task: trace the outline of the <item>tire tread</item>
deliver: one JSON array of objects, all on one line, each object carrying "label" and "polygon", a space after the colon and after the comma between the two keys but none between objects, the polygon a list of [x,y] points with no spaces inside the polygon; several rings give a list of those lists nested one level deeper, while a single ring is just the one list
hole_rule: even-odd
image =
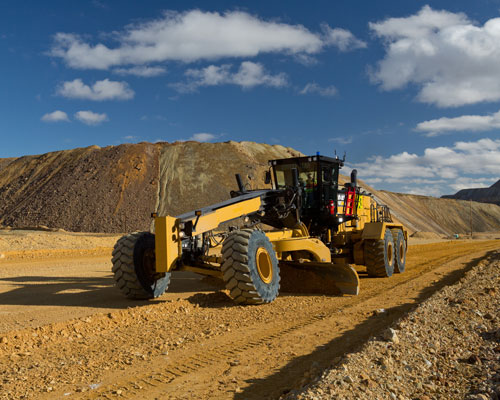
[{"label": "tire tread", "polygon": [[[262,296],[255,284],[252,280],[248,254],[249,250],[249,244],[254,230],[248,229],[243,229],[231,233],[224,242],[222,248],[223,261],[221,265],[224,280],[226,284],[226,288],[230,291],[230,295],[237,304],[261,304],[273,301],[276,296],[270,298]],[[279,269],[273,272],[278,274],[278,290],[279,288]]]},{"label": "tire tread", "polygon": [[[137,242],[141,236],[150,233],[144,232],[134,232],[120,238],[115,245],[112,254],[112,271],[115,284],[126,297],[132,299],[149,299],[155,297],[152,293],[144,288],[139,279],[135,270],[134,261],[134,249]],[[164,291],[156,296],[156,298],[160,295],[168,288],[168,282]]]}]

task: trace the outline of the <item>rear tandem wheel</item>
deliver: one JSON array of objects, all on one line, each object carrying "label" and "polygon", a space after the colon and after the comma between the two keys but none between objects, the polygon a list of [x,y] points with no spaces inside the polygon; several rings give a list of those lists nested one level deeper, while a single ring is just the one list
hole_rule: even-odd
[{"label": "rear tandem wheel", "polygon": [[374,277],[388,277],[392,276],[395,267],[394,244],[393,236],[389,228],[385,230],[384,239],[378,240],[366,240],[364,245],[365,253],[365,259],[368,275]]},{"label": "rear tandem wheel", "polygon": [[394,272],[399,273],[403,273],[405,270],[406,256],[407,246],[405,238],[403,233],[401,229],[392,229],[391,231],[393,238],[395,246],[395,259]]}]

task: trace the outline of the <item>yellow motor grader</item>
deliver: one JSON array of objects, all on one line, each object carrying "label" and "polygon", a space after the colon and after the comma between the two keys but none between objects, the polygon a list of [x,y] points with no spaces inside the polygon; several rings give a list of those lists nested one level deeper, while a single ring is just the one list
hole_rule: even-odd
[{"label": "yellow motor grader", "polygon": [[129,298],[155,298],[167,291],[172,271],[189,271],[221,278],[234,301],[240,304],[257,304],[273,302],[281,289],[292,287],[293,292],[315,292],[315,286],[319,292],[358,295],[360,278],[351,264],[364,265],[369,276],[388,277],[395,273],[403,273],[405,266],[408,234],[402,225],[393,222],[387,207],[378,205],[371,195],[363,191],[357,184],[356,170],[352,170],[350,182],[339,187],[339,171],[346,160],[319,155],[271,160],[265,183],[272,185],[271,189],[247,190],[240,176],[236,174],[238,190],[232,192],[229,200],[174,217],[153,213],[155,232],[137,232],[121,237],[114,247],[112,259],[114,278],[119,289]]}]

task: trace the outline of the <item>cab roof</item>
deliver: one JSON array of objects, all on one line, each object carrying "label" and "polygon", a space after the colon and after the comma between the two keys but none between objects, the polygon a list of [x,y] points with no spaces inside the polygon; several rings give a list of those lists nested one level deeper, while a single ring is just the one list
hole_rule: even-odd
[{"label": "cab roof", "polygon": [[344,164],[344,159],[336,158],[329,157],[321,155],[316,155],[312,156],[294,157],[289,158],[270,160],[268,162],[270,166],[288,164],[295,164],[313,162],[318,162],[333,164],[338,164],[341,168]]}]

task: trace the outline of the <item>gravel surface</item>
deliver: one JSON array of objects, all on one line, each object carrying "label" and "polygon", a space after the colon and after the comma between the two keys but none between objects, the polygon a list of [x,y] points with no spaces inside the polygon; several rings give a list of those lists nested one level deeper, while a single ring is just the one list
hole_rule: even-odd
[{"label": "gravel surface", "polygon": [[[471,270],[456,284],[438,292],[379,336],[371,338],[359,351],[334,360],[331,369],[325,371],[310,384],[287,395],[286,399],[408,399],[428,400],[433,399],[453,399],[484,400],[500,398],[500,283],[500,252],[496,251]],[[382,308],[379,313],[386,312]]]},{"label": "gravel surface", "polygon": [[114,245],[121,235],[113,234],[93,234],[62,232],[46,232],[23,230],[4,230],[0,229],[0,252],[4,253],[24,251],[43,250],[79,249],[80,250],[100,248],[107,248],[112,249]]},{"label": "gravel surface", "polygon": [[[173,274],[172,285],[162,298],[148,302],[133,302],[123,298],[112,285],[110,257],[93,257],[96,249],[46,249],[26,250],[37,259],[25,259],[22,251],[11,251],[0,263],[0,399],[54,399],[151,398],[250,399],[275,399],[308,383],[335,360],[345,363],[347,369],[320,389],[329,397],[346,398],[391,398],[386,385],[390,385],[394,394],[403,398],[455,398],[455,392],[433,392],[424,385],[439,384],[430,378],[432,372],[439,371],[446,380],[464,393],[473,393],[474,388],[465,386],[471,380],[469,375],[448,375],[448,369],[431,357],[439,357],[443,349],[427,354],[427,340],[443,340],[442,349],[454,348],[449,343],[461,343],[444,330],[436,336],[431,316],[446,321],[424,299],[459,279],[464,271],[481,262],[481,268],[494,262],[497,274],[475,275],[471,278],[478,282],[477,293],[457,295],[451,290],[447,295],[448,312],[467,307],[454,325],[467,335],[470,321],[487,326],[484,331],[472,327],[472,332],[493,332],[494,312],[498,306],[490,300],[489,309],[481,306],[486,299],[495,298],[498,292],[498,258],[482,262],[486,253],[499,250],[498,241],[455,241],[410,246],[405,274],[396,274],[389,279],[363,278],[360,296],[281,295],[274,303],[257,307],[236,306],[222,289],[188,273]],[[463,352],[456,355],[460,368],[474,368],[478,366],[460,360],[478,361],[470,356],[475,353],[483,365],[490,363],[473,341],[469,347],[456,347]],[[423,302],[427,315],[414,314],[413,318],[421,323],[429,318],[429,324],[418,328],[406,327],[404,319],[396,328],[393,323]],[[389,327],[395,329],[396,337],[389,331],[368,346],[377,345],[365,361],[344,355],[357,350],[373,336],[380,336]],[[68,245],[76,245],[79,238],[86,239],[80,245],[91,246],[107,236],[67,234]],[[26,238],[26,248],[43,247],[41,233],[34,232],[33,243]],[[394,370],[386,377],[377,375],[384,373],[381,359]],[[419,333],[419,342],[406,338],[405,331]],[[63,233],[46,232],[46,242]],[[423,392],[416,391],[417,376],[421,381]],[[427,367],[417,355],[422,355],[433,366]],[[468,315],[469,307],[482,313]],[[81,251],[82,255],[77,257],[68,253]],[[472,295],[481,305],[470,303]],[[0,236],[16,240],[17,236]],[[366,379],[369,387],[359,382]],[[419,368],[427,368],[422,376]]]}]

